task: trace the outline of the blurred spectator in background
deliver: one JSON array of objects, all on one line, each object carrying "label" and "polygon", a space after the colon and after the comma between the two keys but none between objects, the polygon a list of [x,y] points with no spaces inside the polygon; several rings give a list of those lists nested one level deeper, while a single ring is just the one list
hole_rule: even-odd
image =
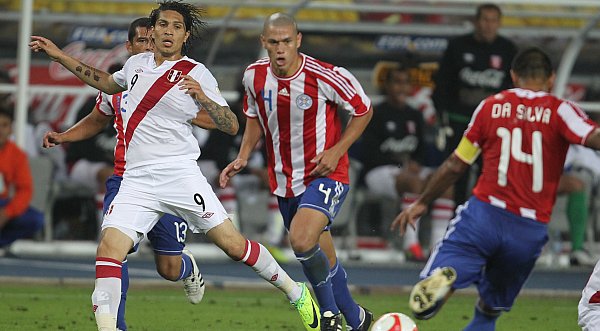
[{"label": "blurred spectator in background", "polygon": [[43,227],[44,218],[41,212],[29,207],[33,194],[33,182],[26,153],[13,142],[8,139],[12,133],[13,114],[11,110],[0,107],[0,245],[1,255],[6,251],[2,250],[17,239],[30,237]]},{"label": "blurred spectator in background", "polygon": [[[396,67],[388,70],[384,80],[383,93],[386,97],[384,102],[374,107],[375,111],[372,120],[362,136],[362,159],[364,180],[370,194],[388,197],[395,200],[401,199],[401,206],[403,210],[416,200],[432,170],[423,166],[424,154],[424,123],[422,113],[406,104],[412,90],[408,67]],[[452,190],[448,189],[446,195],[433,202],[432,219],[431,245],[435,244],[443,236],[449,220],[453,215],[454,203],[451,197]],[[408,259],[420,261],[424,261],[425,257],[419,239],[418,230],[411,229],[404,235],[403,248]],[[382,225],[386,234],[392,219]]]},{"label": "blurred spectator in background", "polygon": [[[13,109],[14,105],[13,99],[11,93],[0,93],[0,109]],[[12,82],[9,75],[6,71],[0,70],[0,84],[11,84]]]},{"label": "blurred spectator in background", "polygon": [[[495,4],[488,3],[479,5],[477,9],[474,24],[474,32],[455,38],[449,42],[440,63],[439,70],[434,77],[435,87],[432,98],[439,115],[446,128],[447,139],[445,143],[445,148],[447,155],[451,154],[458,144],[474,110],[480,102],[488,96],[512,86],[509,71],[512,60],[516,53],[517,49],[513,42],[497,34],[501,24],[501,9]],[[458,205],[466,201],[469,181],[469,172],[466,172],[455,184],[454,200]]]},{"label": "blurred spectator in background", "polygon": [[[51,151],[41,149],[39,142],[46,131],[50,130],[50,124],[47,122],[32,122],[29,118],[29,121],[25,123],[25,140],[23,149],[30,158],[44,156],[48,157],[53,163],[53,178],[56,180],[62,180],[66,178],[65,150],[59,149],[55,149]],[[14,109],[15,105],[14,100],[14,95],[11,93],[0,93],[0,109]],[[0,70],[0,84],[12,84],[13,82],[8,72]]]}]

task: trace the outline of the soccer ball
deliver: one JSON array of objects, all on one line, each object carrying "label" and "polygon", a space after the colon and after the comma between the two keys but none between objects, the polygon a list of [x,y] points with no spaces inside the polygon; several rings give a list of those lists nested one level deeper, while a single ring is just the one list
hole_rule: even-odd
[{"label": "soccer ball", "polygon": [[405,315],[401,313],[387,313],[379,318],[372,326],[371,331],[419,331],[415,323],[412,319]]}]

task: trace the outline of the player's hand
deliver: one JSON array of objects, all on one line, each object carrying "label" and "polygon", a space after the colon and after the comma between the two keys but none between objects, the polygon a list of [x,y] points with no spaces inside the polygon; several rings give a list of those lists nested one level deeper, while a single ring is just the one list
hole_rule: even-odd
[{"label": "player's hand", "polygon": [[247,164],[247,160],[241,159],[242,158],[237,158],[224,168],[220,174],[219,179],[219,184],[221,188],[225,188],[230,178],[231,178],[241,171],[241,170],[245,168]]},{"label": "player's hand", "polygon": [[63,142],[62,138],[62,134],[60,133],[49,131],[50,132],[46,132],[43,138],[43,140],[42,147],[47,148],[55,147]]},{"label": "player's hand", "polygon": [[31,36],[31,41],[29,44],[30,49],[35,52],[44,51],[53,61],[57,61],[64,53],[50,40],[46,38],[39,36]]},{"label": "player's hand", "polygon": [[325,150],[316,156],[309,162],[316,164],[315,168],[311,171],[310,176],[323,177],[328,175],[336,169],[341,156],[332,149],[328,149],[330,150]]},{"label": "player's hand", "polygon": [[395,218],[390,227],[390,231],[395,231],[398,227],[400,235],[404,235],[409,224],[412,228],[416,230],[416,224],[422,215],[424,215],[427,211],[427,206],[424,204],[417,201],[404,210]]},{"label": "player's hand", "polygon": [[180,90],[185,90],[185,93],[191,96],[195,100],[199,102],[207,98],[200,85],[195,79],[188,75],[184,75],[181,79],[178,84]]}]

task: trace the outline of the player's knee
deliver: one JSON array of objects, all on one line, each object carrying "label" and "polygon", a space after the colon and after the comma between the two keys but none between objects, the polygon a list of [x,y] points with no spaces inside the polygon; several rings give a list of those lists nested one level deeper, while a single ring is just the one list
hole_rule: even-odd
[{"label": "player's knee", "polygon": [[305,235],[303,237],[302,233],[290,233],[289,238],[291,246],[294,252],[306,252],[314,247],[316,243]]},{"label": "player's knee", "polygon": [[164,255],[158,254],[155,255],[156,269],[161,277],[167,280],[174,281],[178,280],[182,271],[182,255]]},{"label": "player's knee", "polygon": [[173,281],[177,281],[179,277],[181,270],[176,268],[175,266],[157,265],[156,267],[157,271],[161,277],[167,280]]}]

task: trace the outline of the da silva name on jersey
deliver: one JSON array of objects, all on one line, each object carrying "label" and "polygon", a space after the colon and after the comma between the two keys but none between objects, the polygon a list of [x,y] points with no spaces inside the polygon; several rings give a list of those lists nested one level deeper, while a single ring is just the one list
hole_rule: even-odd
[{"label": "da silva name on jersey", "polygon": [[[522,104],[518,104],[516,107],[515,119],[524,120],[531,122],[540,122],[547,125],[550,121],[551,113],[551,109],[537,106],[533,107],[530,106],[526,106]],[[513,104],[508,103],[504,103],[502,104],[493,104],[492,107],[491,118],[506,118],[511,117]]]}]

